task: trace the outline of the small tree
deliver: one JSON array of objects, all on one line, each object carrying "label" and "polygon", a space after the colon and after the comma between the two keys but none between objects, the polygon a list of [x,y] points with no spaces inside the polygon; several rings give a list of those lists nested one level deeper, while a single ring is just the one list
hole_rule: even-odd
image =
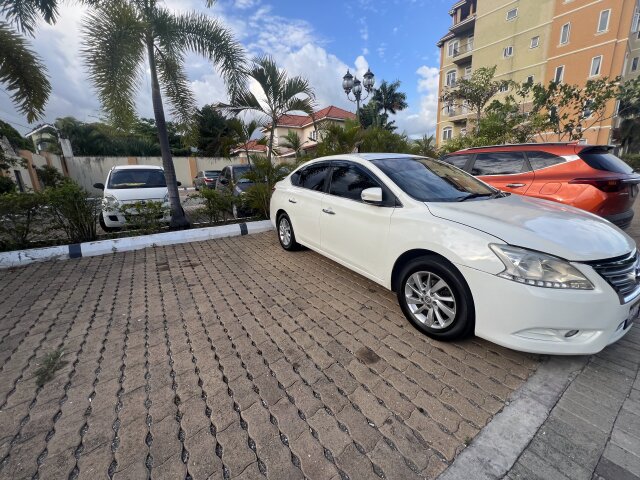
[{"label": "small tree", "polygon": [[203,218],[209,223],[215,223],[227,220],[229,212],[231,212],[234,204],[234,196],[227,190],[220,191],[213,189],[203,189],[196,195],[193,197],[201,199],[203,205],[197,209],[195,213],[195,217]]},{"label": "small tree", "polygon": [[246,122],[239,118],[233,118],[228,121],[229,127],[229,136],[226,141],[233,144],[229,147],[234,147],[241,144],[244,151],[249,165],[251,165],[249,150],[249,143],[251,140],[253,135],[261,126],[257,120],[253,120]]},{"label": "small tree", "polygon": [[434,158],[437,158],[438,154],[437,150],[435,137],[432,135],[429,136],[425,134],[421,139],[414,140],[411,146],[411,152],[417,155]]},{"label": "small tree", "polygon": [[246,206],[257,211],[267,219],[270,215],[270,201],[274,185],[285,177],[290,173],[292,166],[288,164],[272,164],[268,158],[254,156],[252,169],[245,173],[244,177],[248,179],[254,184],[246,192]]},{"label": "small tree", "polygon": [[362,129],[359,123],[355,120],[347,119],[343,126],[330,122],[323,125],[320,131],[322,140],[317,144],[316,156],[326,156],[331,155],[353,153],[357,151],[361,141],[361,135]]},{"label": "small tree", "polygon": [[315,95],[307,80],[298,76],[289,78],[286,72],[278,68],[272,57],[265,56],[254,59],[253,64],[248,73],[249,77],[256,81],[263,93],[258,97],[246,85],[240,88],[232,97],[231,104],[220,106],[233,112],[238,113],[245,111],[254,111],[266,117],[269,130],[269,137],[267,158],[270,162],[273,154],[274,136],[278,121],[284,115],[294,111],[300,111],[312,116],[314,108]]},{"label": "small tree", "polygon": [[463,78],[457,81],[455,87],[447,88],[442,96],[441,100],[443,105],[458,108],[464,107],[474,113],[475,119],[474,132],[478,133],[480,121],[486,108],[492,99],[501,89],[508,88],[513,84],[509,80],[497,81],[494,78],[497,67],[492,67],[482,67],[475,70],[469,78]]},{"label": "small tree", "polygon": [[295,159],[297,161],[301,153],[304,142],[300,138],[296,132],[292,130],[289,130],[280,144],[285,147],[293,150]]}]

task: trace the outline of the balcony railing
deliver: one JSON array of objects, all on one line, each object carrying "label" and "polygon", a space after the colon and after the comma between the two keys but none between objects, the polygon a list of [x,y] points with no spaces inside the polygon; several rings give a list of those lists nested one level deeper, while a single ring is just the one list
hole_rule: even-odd
[{"label": "balcony railing", "polygon": [[458,48],[454,49],[453,54],[454,58],[459,56],[464,55],[473,51],[473,43],[469,43],[469,44],[459,46]]}]

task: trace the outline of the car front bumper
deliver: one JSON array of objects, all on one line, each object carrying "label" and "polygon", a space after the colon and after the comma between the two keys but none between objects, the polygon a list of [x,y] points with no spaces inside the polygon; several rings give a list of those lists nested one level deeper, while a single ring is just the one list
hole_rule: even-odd
[{"label": "car front bumper", "polygon": [[[634,319],[629,320],[631,307],[640,301],[640,296],[622,305],[617,294],[591,267],[579,265],[580,269],[596,287],[592,290],[563,290],[528,286],[468,267],[458,265],[471,290],[475,306],[476,319],[475,332],[477,336],[506,347],[521,351],[542,354],[579,355],[596,353],[623,337],[631,328]],[[566,337],[568,333],[576,330],[576,334]]]},{"label": "car front bumper", "polygon": [[[121,211],[106,211],[102,211],[103,220],[106,226],[110,228],[120,228],[124,227],[127,223],[125,216],[123,215]],[[162,223],[166,223],[170,222],[171,218],[170,213],[157,220]]]}]

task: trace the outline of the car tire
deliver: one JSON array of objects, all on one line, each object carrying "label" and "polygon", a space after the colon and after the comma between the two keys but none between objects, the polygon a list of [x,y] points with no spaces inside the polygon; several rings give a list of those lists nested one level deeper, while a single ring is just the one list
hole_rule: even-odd
[{"label": "car tire", "polygon": [[276,223],[277,229],[278,238],[283,249],[290,251],[298,250],[301,246],[296,242],[295,235],[290,219],[287,214],[284,213],[279,215]]},{"label": "car tire", "polygon": [[117,232],[121,230],[121,228],[119,227],[111,227],[107,226],[104,220],[104,218],[102,212],[99,216],[99,222],[100,226],[104,232],[108,233]]},{"label": "car tire", "polygon": [[411,261],[401,270],[397,290],[397,298],[404,315],[419,331],[434,339],[447,341],[464,338],[473,334],[475,326],[475,312],[473,298],[466,282],[461,274],[450,262],[435,256],[424,256]]}]

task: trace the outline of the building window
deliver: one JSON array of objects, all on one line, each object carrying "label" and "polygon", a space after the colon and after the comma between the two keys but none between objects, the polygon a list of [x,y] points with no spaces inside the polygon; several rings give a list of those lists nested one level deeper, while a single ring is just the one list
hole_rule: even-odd
[{"label": "building window", "polygon": [[602,60],[603,56],[597,56],[592,59],[590,72],[590,76],[593,77],[600,75]]},{"label": "building window", "polygon": [[640,10],[636,7],[633,18],[632,25],[632,32],[635,33],[640,31]]},{"label": "building window", "polygon": [[309,139],[312,141],[317,141],[318,139],[318,131],[314,129],[310,132]]},{"label": "building window", "polygon": [[453,131],[452,127],[446,127],[443,129],[442,136],[443,141],[447,141],[452,139]]},{"label": "building window", "polygon": [[535,48],[539,47],[540,36],[536,36],[534,37],[532,37],[531,40],[530,48]]},{"label": "building window", "polygon": [[611,10],[610,9],[601,11],[599,19],[598,28],[597,32],[599,33],[608,31],[609,26],[609,22]]},{"label": "building window", "polygon": [[453,57],[457,55],[459,50],[459,41],[457,40],[453,40],[448,43],[448,55],[449,57]]},{"label": "building window", "polygon": [[535,83],[534,82],[534,75],[531,75],[527,77],[526,82],[526,83],[531,84]]},{"label": "building window", "polygon": [[554,78],[554,82],[558,83],[562,83],[563,82],[564,74],[564,66],[565,65],[556,67]]},{"label": "building window", "polygon": [[462,127],[464,128],[461,128],[460,133],[461,136],[466,136],[467,132],[467,131],[466,127]]},{"label": "building window", "polygon": [[464,70],[464,77],[462,77],[466,80],[470,79],[472,74],[472,67],[470,66],[466,66]]},{"label": "building window", "polygon": [[560,45],[563,45],[569,43],[571,23],[567,23],[562,26],[561,30],[560,41]]},{"label": "building window", "polygon": [[454,102],[448,102],[445,106],[445,114],[448,116],[455,116],[456,114],[455,107],[453,103]]},{"label": "building window", "polygon": [[513,20],[517,17],[518,13],[518,9],[517,8],[515,9],[509,10],[506,15],[506,20],[509,21]]},{"label": "building window", "polygon": [[512,57],[514,51],[513,46],[508,46],[504,48],[503,53],[503,57],[506,58]]},{"label": "building window", "polygon": [[631,64],[630,71],[633,72],[637,71],[638,69],[640,58],[640,57],[635,57],[634,59],[633,57]]},{"label": "building window", "polygon": [[505,82],[500,85],[499,92],[501,92],[503,93],[508,91],[509,89],[509,85]]},{"label": "building window", "polygon": [[447,87],[455,87],[456,83],[456,78],[457,74],[456,70],[451,70],[446,73],[446,80],[445,82]]}]

